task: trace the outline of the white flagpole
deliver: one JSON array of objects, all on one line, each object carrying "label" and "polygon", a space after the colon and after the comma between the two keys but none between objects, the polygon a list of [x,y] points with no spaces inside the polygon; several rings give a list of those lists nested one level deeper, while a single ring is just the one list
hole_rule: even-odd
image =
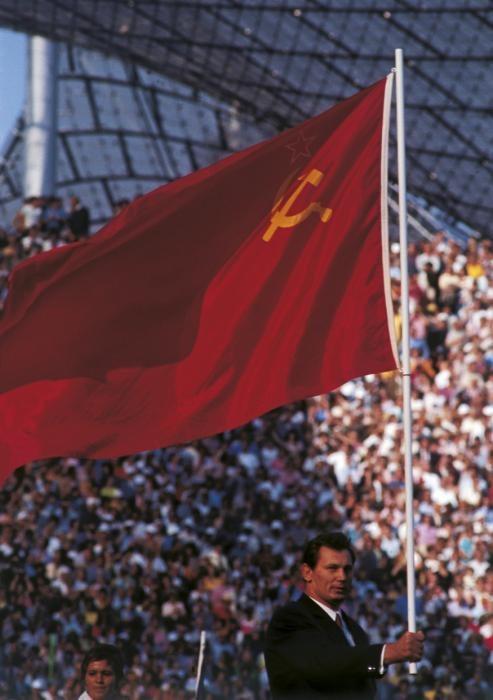
[{"label": "white flagpole", "polygon": [[[405,477],[407,589],[408,617],[408,631],[416,632],[415,597],[414,533],[413,510],[412,438],[411,393],[409,326],[409,293],[408,270],[407,237],[406,171],[405,154],[404,88],[403,63],[403,49],[396,49],[395,54],[396,84],[397,140],[398,175],[400,253],[401,283],[402,347],[403,422],[404,434],[404,455]],[[409,671],[412,675],[417,673],[417,667],[415,662],[409,664]]]},{"label": "white flagpole", "polygon": [[200,690],[203,667],[205,654],[206,640],[206,631],[201,629],[200,635],[199,650],[199,654],[197,666],[196,681],[195,696],[195,700],[197,700],[199,696]]}]

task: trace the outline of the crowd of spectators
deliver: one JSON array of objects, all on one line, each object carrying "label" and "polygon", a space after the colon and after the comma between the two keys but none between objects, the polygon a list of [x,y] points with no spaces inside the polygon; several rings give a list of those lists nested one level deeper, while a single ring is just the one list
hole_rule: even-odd
[{"label": "crowd of spectators", "polygon": [[[269,694],[262,653],[262,638],[274,607],[297,594],[300,549],[308,538],[326,529],[341,529],[349,535],[359,555],[353,593],[347,607],[375,641],[396,639],[406,627],[404,488],[400,381],[397,372],[351,380],[335,392],[277,409],[236,430],[189,444],[111,460],[59,459],[24,466],[13,475],[0,492],[0,698],[48,700],[78,697],[78,669],[82,655],[97,640],[119,645],[127,662],[126,696],[137,700],[192,699],[201,631],[207,631],[206,697],[218,700],[268,700]],[[418,627],[426,633],[425,657],[416,676],[408,675],[406,666],[392,667],[379,685],[379,700],[482,700],[492,696],[493,612],[493,579],[490,571],[493,485],[490,469],[493,419],[492,242],[472,239],[464,248],[442,232],[431,239],[410,245],[410,292],[417,613]],[[60,201],[28,202],[0,242],[0,272],[4,276],[17,260],[78,238]],[[400,334],[398,243],[391,246],[391,275],[396,304],[396,327]]]}]

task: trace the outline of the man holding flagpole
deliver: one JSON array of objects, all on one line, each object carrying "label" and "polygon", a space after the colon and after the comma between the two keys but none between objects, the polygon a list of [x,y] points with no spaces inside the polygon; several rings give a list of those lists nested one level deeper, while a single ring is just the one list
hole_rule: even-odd
[{"label": "man holding flagpole", "polygon": [[422,632],[405,632],[395,643],[371,644],[366,633],[348,614],[341,610],[341,606],[350,593],[355,555],[348,538],[342,532],[332,532],[319,535],[308,542],[304,550],[301,572],[304,583],[304,592],[300,599],[283,606],[275,612],[268,629],[265,651],[266,664],[272,693],[274,700],[320,700],[324,698],[338,698],[346,700],[371,700],[375,695],[375,679],[382,677],[388,665],[408,661],[415,662],[422,658],[424,636]]}]

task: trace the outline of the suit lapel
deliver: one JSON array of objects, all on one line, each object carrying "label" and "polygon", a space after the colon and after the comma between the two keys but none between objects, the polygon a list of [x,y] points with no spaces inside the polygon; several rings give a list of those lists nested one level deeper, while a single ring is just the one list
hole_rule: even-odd
[{"label": "suit lapel", "polygon": [[[332,640],[350,646],[343,632],[324,610],[304,593],[298,601],[298,603],[317,628],[330,636]],[[347,623],[348,618],[346,614],[344,618]],[[355,643],[358,643],[356,638],[353,636]],[[352,633],[352,626],[350,628]]]},{"label": "suit lapel", "polygon": [[366,634],[359,624],[343,611],[341,611],[344,621],[347,626],[356,645],[363,644],[368,644],[368,638]]}]

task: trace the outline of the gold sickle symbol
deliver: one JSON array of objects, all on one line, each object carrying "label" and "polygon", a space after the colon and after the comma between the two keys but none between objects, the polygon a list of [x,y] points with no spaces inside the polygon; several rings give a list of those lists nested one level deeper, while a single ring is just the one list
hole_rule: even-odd
[{"label": "gold sickle symbol", "polygon": [[[332,209],[323,207],[319,202],[312,202],[301,212],[297,214],[288,215],[289,210],[307,183],[316,186],[322,181],[323,173],[317,169],[312,169],[307,175],[297,178],[302,181],[281,209],[273,211],[271,219],[271,223],[269,227],[261,238],[268,243],[278,228],[290,228],[305,220],[312,212],[318,212],[322,222],[327,222],[333,214]],[[281,200],[279,200],[274,207],[277,207]]]}]

